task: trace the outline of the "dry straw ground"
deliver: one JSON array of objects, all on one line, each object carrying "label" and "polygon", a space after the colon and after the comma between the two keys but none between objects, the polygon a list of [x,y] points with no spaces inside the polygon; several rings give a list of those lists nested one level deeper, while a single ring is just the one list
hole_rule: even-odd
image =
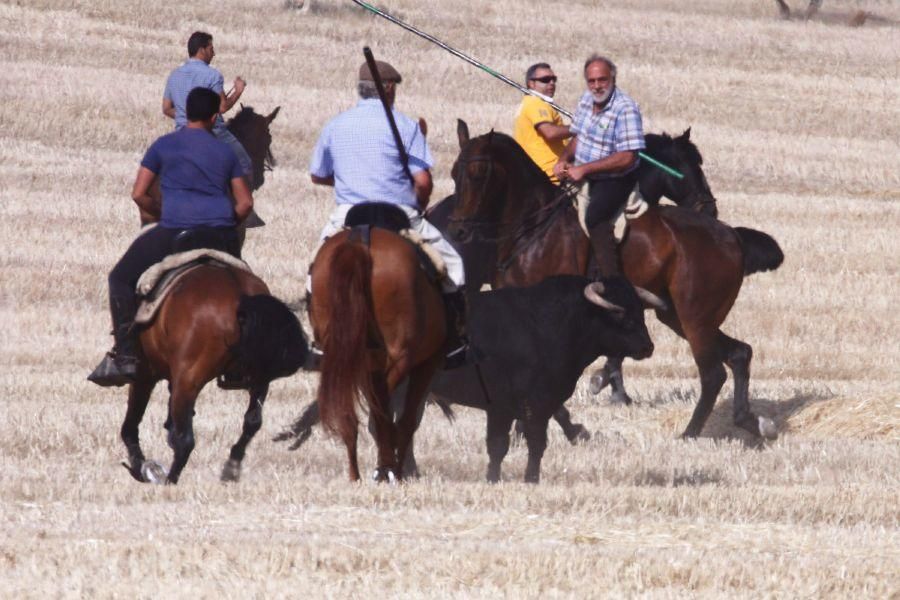
[{"label": "dry straw ground", "polygon": [[[317,132],[327,118],[354,103],[353,81],[364,43],[402,70],[401,110],[428,118],[437,165],[437,199],[449,192],[456,117],[467,118],[473,131],[509,130],[518,95],[471,67],[343,0],[322,0],[309,14],[291,10],[280,0],[168,3],[127,0],[7,0],[0,3],[0,323],[0,382],[5,396],[0,421],[0,597],[368,596],[513,597],[559,596],[896,597],[900,590],[900,402],[897,300],[900,295],[900,104],[899,8],[895,0],[833,0],[823,7],[833,14],[864,8],[886,19],[858,29],[827,23],[780,21],[770,0],[669,0],[534,2],[470,0],[440,3],[393,0],[380,5],[514,77],[539,58],[551,62],[561,78],[559,101],[572,107],[580,91],[579,64],[590,50],[603,50],[620,62],[620,85],[641,101],[650,131],[692,129],[725,220],[774,234],[788,257],[780,271],[748,279],[725,329],[755,346],[751,402],[781,426],[781,439],[758,448],[730,425],[730,383],[700,441],[677,440],[697,397],[698,383],[686,345],[654,323],[655,357],[626,367],[637,406],[624,408],[590,397],[584,380],[569,405],[595,436],[574,449],[553,428],[540,487],[521,485],[525,449],[513,448],[502,485],[485,485],[484,414],[463,410],[453,426],[430,408],[417,440],[426,477],[396,488],[347,484],[342,446],[318,432],[299,454],[269,441],[314,395],[316,376],[302,374],[274,385],[263,430],[250,449],[240,484],[219,484],[218,470],[238,432],[245,398],[208,388],[198,402],[196,450],[178,488],[139,486],[117,465],[125,454],[117,435],[125,405],[124,391],[93,388],[83,378],[109,345],[104,276],[136,231],[136,216],[127,192],[146,144],[169,128],[159,109],[167,72],[182,60],[187,33],[202,28],[215,34],[218,66],[229,79],[241,73],[249,82],[244,101],[266,111],[283,106],[273,126],[278,167],[256,199],[269,226],[250,235],[245,256],[278,295],[291,302],[300,298],[310,250],[331,201],[329,191],[311,187],[305,167]],[[165,396],[158,390],[142,430],[148,456],[171,460],[162,436]],[[375,455],[366,435],[364,465]]]}]

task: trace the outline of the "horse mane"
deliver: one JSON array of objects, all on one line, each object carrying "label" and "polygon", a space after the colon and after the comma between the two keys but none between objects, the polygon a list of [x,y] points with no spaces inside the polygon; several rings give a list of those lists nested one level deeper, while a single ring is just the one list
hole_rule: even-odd
[{"label": "horse mane", "polygon": [[674,138],[666,132],[658,134],[646,134],[645,139],[646,147],[648,154],[660,157],[670,155],[677,145],[678,151],[682,152],[690,162],[702,165],[703,161],[701,153],[694,143],[689,139],[685,139],[681,136]]},{"label": "horse mane", "polygon": [[552,183],[544,171],[540,169],[516,141],[508,134],[492,131],[486,135],[489,147],[499,147],[506,155],[510,156],[519,170],[519,174],[523,176],[524,180],[528,187],[536,185],[552,185]]}]

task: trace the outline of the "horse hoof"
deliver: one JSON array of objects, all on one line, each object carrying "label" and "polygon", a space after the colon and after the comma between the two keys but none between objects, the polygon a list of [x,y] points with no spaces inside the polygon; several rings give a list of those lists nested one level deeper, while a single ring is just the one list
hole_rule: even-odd
[{"label": "horse hoof", "polygon": [[761,437],[771,440],[777,439],[778,435],[777,428],[773,420],[765,417],[759,416],[758,419],[758,425]]},{"label": "horse hoof", "polygon": [[590,379],[589,390],[592,395],[597,395],[609,384],[610,380],[605,371],[601,371],[593,374]]},{"label": "horse hoof", "polygon": [[158,462],[151,460],[145,460],[141,466],[141,475],[144,482],[155,484],[164,484],[167,480],[167,473],[164,467]]},{"label": "horse hoof", "polygon": [[235,482],[239,481],[241,473],[241,462],[234,459],[228,459],[224,464],[220,479],[224,482]]},{"label": "horse hoof", "polygon": [[372,480],[378,483],[385,482],[391,485],[395,485],[397,482],[397,478],[393,469],[389,467],[380,467],[373,470]]}]

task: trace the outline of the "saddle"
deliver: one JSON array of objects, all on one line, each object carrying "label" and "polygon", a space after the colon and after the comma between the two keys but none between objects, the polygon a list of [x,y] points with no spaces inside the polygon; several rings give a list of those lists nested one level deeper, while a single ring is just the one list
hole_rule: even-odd
[{"label": "saddle", "polygon": [[349,210],[345,218],[344,226],[352,232],[351,237],[355,238],[368,246],[370,242],[371,227],[375,227],[396,233],[411,243],[415,248],[420,265],[431,283],[438,284],[447,277],[447,267],[439,253],[424,240],[418,233],[411,229],[411,224],[409,218],[405,212],[395,205],[379,202],[368,202],[355,205]]},{"label": "saddle", "polygon": [[146,324],[151,322],[168,294],[185,275],[203,265],[211,265],[226,268],[232,267],[250,273],[251,269],[245,262],[225,252],[206,248],[200,248],[170,255],[160,262],[152,266],[143,273],[138,282],[136,289],[140,301],[134,324]]}]

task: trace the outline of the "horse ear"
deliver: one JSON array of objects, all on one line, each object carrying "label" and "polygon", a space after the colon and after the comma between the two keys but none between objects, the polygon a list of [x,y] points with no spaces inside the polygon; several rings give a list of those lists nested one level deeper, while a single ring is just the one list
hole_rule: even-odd
[{"label": "horse ear", "polygon": [[280,110],[280,105],[269,114],[269,115],[265,117],[267,123],[271,123],[277,116]]},{"label": "horse ear", "polygon": [[691,127],[688,127],[683,133],[681,137],[685,140],[688,141],[690,138]]},{"label": "horse ear", "polygon": [[244,108],[244,106],[242,102],[239,103],[241,110],[245,109]]},{"label": "horse ear", "polygon": [[457,134],[459,142],[460,150],[468,142],[470,138],[469,131],[467,124],[464,120],[458,118],[457,123]]}]

